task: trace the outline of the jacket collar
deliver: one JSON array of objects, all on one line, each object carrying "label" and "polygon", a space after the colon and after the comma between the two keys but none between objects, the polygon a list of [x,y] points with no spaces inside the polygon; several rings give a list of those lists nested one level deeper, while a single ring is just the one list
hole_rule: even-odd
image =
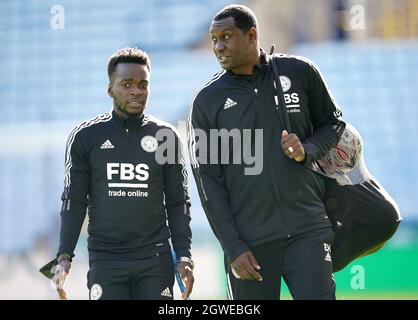
[{"label": "jacket collar", "polygon": [[144,112],[141,116],[135,117],[123,118],[119,115],[113,110],[112,111],[112,116],[115,122],[123,128],[133,130],[138,130],[142,127],[144,120]]},{"label": "jacket collar", "polygon": [[270,57],[266,54],[264,50],[260,48],[260,63],[255,65],[253,70],[253,74],[251,75],[238,75],[229,70],[227,70],[227,74],[234,77],[243,77],[252,78],[256,76],[260,71],[262,72],[268,70],[269,67]]}]

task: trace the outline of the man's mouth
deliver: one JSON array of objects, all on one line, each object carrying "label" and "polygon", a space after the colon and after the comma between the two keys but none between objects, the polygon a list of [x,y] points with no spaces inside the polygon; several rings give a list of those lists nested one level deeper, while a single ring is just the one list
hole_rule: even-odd
[{"label": "man's mouth", "polygon": [[227,62],[225,61],[228,59],[230,58],[227,56],[219,56],[218,59],[221,63]]},{"label": "man's mouth", "polygon": [[128,102],[129,105],[139,106],[143,103],[138,100],[133,100]]}]

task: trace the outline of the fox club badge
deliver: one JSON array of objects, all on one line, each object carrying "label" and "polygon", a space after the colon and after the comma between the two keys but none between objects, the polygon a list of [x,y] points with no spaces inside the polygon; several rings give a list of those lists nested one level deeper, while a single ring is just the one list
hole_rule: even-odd
[{"label": "fox club badge", "polygon": [[95,283],[91,288],[90,293],[90,299],[93,300],[99,300],[101,297],[103,293],[103,289],[102,288],[99,284]]},{"label": "fox club badge", "polygon": [[283,92],[287,92],[291,87],[291,81],[288,77],[284,76],[280,76],[280,81],[282,86]]},{"label": "fox club badge", "polygon": [[141,140],[141,145],[144,150],[148,152],[154,152],[156,151],[158,146],[158,142],[156,138],[148,135],[148,136],[143,137]]}]

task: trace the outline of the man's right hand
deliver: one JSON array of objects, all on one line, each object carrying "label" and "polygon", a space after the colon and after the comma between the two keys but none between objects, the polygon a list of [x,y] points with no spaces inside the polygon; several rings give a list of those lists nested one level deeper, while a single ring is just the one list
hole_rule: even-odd
[{"label": "man's right hand", "polygon": [[54,283],[56,284],[56,288],[59,289],[63,289],[63,284],[64,286],[65,279],[68,274],[71,267],[71,262],[67,255],[60,255],[58,258],[58,263],[55,268],[55,274],[53,278]]},{"label": "man's right hand", "polygon": [[262,269],[261,268],[255,258],[251,251],[246,251],[235,259],[231,264],[232,271],[236,277],[242,280],[256,280],[260,281],[264,280],[258,271]]}]

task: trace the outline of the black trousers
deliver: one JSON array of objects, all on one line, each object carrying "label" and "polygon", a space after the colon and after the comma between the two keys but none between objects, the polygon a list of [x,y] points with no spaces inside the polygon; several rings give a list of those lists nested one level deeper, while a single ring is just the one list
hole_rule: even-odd
[{"label": "black trousers", "polygon": [[294,299],[335,299],[335,283],[332,274],[332,263],[330,254],[331,246],[333,242],[334,234],[331,228],[323,228],[309,231],[291,238],[277,240],[258,246],[250,248],[261,268],[260,272],[263,278],[261,282],[254,280],[241,280],[236,278],[233,274],[230,267],[230,263],[225,257],[225,266],[227,274],[228,288],[228,298],[236,300],[251,300],[255,299],[270,300],[276,300],[280,298],[281,281],[281,277],[283,277]]},{"label": "black trousers", "polygon": [[87,285],[90,290],[90,300],[173,300],[174,269],[170,252],[167,252],[143,259],[131,260],[96,260],[90,263],[90,268],[87,276],[88,280]]},{"label": "black trousers", "polygon": [[333,271],[336,272],[341,270],[354,260],[377,251],[391,238],[399,226],[400,220],[400,215],[397,207],[394,202],[379,184],[372,179],[361,184],[346,186],[339,186],[333,179],[326,179],[326,193],[325,202],[328,215],[333,226],[335,237],[332,249]]}]

